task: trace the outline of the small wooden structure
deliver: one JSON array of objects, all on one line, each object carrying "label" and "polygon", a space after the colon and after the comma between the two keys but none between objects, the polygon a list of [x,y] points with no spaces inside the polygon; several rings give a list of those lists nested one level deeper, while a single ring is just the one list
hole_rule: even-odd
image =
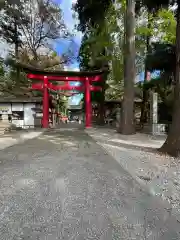
[{"label": "small wooden structure", "polygon": [[26,128],[30,128],[39,127],[41,126],[42,110],[42,99],[38,97],[32,97],[30,98],[26,96],[22,97],[14,97],[10,96],[8,97],[4,97],[0,98],[0,121],[1,123],[9,121],[8,122],[15,127]]}]

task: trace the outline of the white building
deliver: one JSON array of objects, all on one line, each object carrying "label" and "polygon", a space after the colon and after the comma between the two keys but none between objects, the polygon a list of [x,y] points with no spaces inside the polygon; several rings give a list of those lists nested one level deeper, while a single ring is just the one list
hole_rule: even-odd
[{"label": "white building", "polygon": [[7,97],[0,98],[0,122],[6,121],[8,120],[13,126],[23,128],[28,128],[41,127],[42,111],[42,99],[40,98],[24,98],[8,97]]}]

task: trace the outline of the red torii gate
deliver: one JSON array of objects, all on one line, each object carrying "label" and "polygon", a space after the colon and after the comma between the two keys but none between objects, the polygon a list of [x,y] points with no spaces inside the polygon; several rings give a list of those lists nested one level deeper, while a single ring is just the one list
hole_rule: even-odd
[{"label": "red torii gate", "polygon": [[[49,126],[49,90],[55,90],[53,91],[64,90],[68,90],[72,91],[73,90],[86,93],[85,94],[85,105],[86,115],[85,113],[86,118],[85,127],[87,128],[91,127],[91,122],[92,122],[91,118],[92,114],[91,97],[91,91],[101,91],[102,89],[101,87],[97,86],[93,86],[92,83],[95,82],[101,81],[104,71],[81,71],[77,72],[73,71],[48,71],[37,69],[28,66],[21,66],[22,69],[27,73],[27,77],[30,79],[40,81],[37,83],[32,83],[31,89],[34,90],[39,90],[43,91],[43,115],[42,124],[43,128],[48,128]],[[55,81],[65,81],[64,85],[54,85],[52,82]],[[72,86],[68,83],[70,82],[81,82],[81,86]]]}]

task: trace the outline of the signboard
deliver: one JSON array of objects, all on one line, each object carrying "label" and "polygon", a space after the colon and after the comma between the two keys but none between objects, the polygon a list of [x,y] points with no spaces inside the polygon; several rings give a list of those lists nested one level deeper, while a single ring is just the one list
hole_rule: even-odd
[{"label": "signboard", "polygon": [[5,102],[4,104],[0,104],[0,114],[11,114],[12,112],[11,108],[11,104],[6,103],[8,104],[6,104]]},{"label": "signboard", "polygon": [[38,117],[42,117],[43,115],[43,113],[36,113],[35,116]]}]

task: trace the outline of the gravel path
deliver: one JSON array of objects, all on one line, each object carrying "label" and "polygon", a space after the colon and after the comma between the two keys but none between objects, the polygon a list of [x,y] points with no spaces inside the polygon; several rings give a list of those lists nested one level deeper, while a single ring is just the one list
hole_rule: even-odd
[{"label": "gravel path", "polygon": [[25,143],[8,148],[0,152],[0,240],[18,240],[22,239],[27,240],[54,240],[58,239],[73,240],[144,240],[180,240],[180,225],[173,216],[170,216],[169,210],[169,205],[160,201],[156,198],[143,191],[140,186],[125,170],[85,133],[81,130],[73,129],[65,129],[63,130],[52,130],[48,132],[36,139],[30,140]]},{"label": "gravel path", "polygon": [[172,214],[174,214],[180,223],[180,159],[176,159],[163,155],[158,154],[156,149],[163,145],[163,136],[159,137],[151,136],[144,134],[138,134],[130,136],[126,136],[119,134],[114,130],[110,129],[97,128],[85,131],[109,154],[125,169],[128,171],[133,178],[146,188],[149,193],[157,196],[164,200],[168,201],[172,207]]}]

